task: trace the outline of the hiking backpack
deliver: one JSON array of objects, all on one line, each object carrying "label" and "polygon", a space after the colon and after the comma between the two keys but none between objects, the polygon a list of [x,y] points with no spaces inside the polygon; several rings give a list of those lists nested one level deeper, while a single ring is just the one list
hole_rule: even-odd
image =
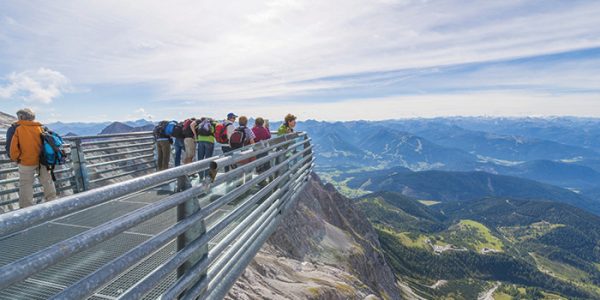
[{"label": "hiking backpack", "polygon": [[168,121],[162,121],[154,128],[153,133],[154,137],[157,139],[162,138],[166,138],[164,137],[166,125],[170,122]]},{"label": "hiking backpack", "polygon": [[196,130],[197,134],[201,136],[211,136],[213,135],[212,126],[212,120],[207,118],[198,124]]},{"label": "hiking backpack", "polygon": [[245,126],[241,126],[237,128],[236,128],[234,132],[232,134],[229,140],[229,142],[231,149],[237,149],[242,147],[246,145],[247,143],[247,135],[245,130],[246,128]]},{"label": "hiking backpack", "polygon": [[182,139],[185,138],[183,130],[183,123],[181,122],[179,123],[178,123],[173,127],[171,136],[175,137],[173,138],[178,138]]},{"label": "hiking backpack", "polygon": [[184,136],[187,137],[193,137],[193,132],[191,126],[191,124],[196,120],[194,119],[187,119],[183,122],[183,126],[182,131]]},{"label": "hiking backpack", "polygon": [[174,129],[177,125],[178,123],[175,121],[168,121],[164,128],[164,135],[171,136],[173,136]]},{"label": "hiking backpack", "polygon": [[48,128],[44,128],[41,134],[42,143],[42,147],[40,155],[40,164],[45,166],[51,173],[53,181],[57,181],[54,172],[55,166],[65,164],[66,160],[66,153],[64,149],[64,142],[62,138],[58,134],[54,132],[49,130]]},{"label": "hiking backpack", "polygon": [[6,133],[6,143],[5,148],[6,152],[6,156],[10,159],[10,151],[11,143],[12,139],[17,127],[20,125],[16,123],[13,123],[8,129]]},{"label": "hiking backpack", "polygon": [[229,140],[227,134],[227,127],[232,123],[226,122],[222,122],[218,124],[217,124],[215,128],[215,138],[218,143],[225,144],[229,143]]}]

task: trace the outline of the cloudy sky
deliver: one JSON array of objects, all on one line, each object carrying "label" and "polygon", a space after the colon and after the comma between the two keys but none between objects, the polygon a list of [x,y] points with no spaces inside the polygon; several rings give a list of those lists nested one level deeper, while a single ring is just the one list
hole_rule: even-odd
[{"label": "cloudy sky", "polygon": [[112,120],[182,118],[190,116],[221,116],[229,112],[279,119],[288,112],[296,113],[301,119],[340,120],[443,116],[448,115],[557,115],[600,116],[600,1],[507,0],[487,1],[381,0],[185,1],[13,1],[0,1],[0,111],[11,113],[24,106],[34,107],[42,121],[99,121]]}]

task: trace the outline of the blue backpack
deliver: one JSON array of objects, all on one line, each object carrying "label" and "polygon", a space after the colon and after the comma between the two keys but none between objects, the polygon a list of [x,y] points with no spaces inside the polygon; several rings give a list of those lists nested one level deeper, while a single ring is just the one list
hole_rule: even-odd
[{"label": "blue backpack", "polygon": [[42,149],[40,155],[40,164],[44,165],[51,173],[53,181],[56,181],[54,170],[56,165],[61,165],[66,163],[66,153],[64,149],[64,142],[62,138],[56,133],[45,128],[41,134],[42,144]]},{"label": "blue backpack", "polygon": [[167,123],[164,129],[164,134],[169,136],[173,136],[173,133],[174,129],[177,125],[178,124],[177,121],[171,121]]}]

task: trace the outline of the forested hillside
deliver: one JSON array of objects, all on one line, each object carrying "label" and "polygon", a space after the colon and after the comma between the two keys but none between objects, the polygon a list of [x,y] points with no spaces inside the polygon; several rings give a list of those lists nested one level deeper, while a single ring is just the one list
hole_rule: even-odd
[{"label": "forested hillside", "polygon": [[410,282],[413,289],[425,298],[450,297],[457,299],[474,299],[480,293],[500,282],[501,286],[497,293],[514,293],[523,287],[520,297],[544,297],[556,294],[572,299],[576,298],[585,299],[600,297],[600,269],[600,217],[569,205],[550,201],[520,200],[505,198],[487,198],[476,200],[447,202],[425,205],[415,199],[394,192],[379,192],[356,199],[356,205],[362,210],[377,229],[382,246],[390,263],[398,275]]}]

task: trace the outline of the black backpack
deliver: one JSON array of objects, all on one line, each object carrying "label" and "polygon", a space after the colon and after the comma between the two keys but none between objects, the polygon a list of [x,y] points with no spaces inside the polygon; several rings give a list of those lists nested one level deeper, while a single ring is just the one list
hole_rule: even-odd
[{"label": "black backpack", "polygon": [[9,159],[10,157],[10,149],[12,138],[16,130],[16,128],[20,125],[16,123],[13,123],[8,129],[6,133],[6,146],[5,144],[6,155]]},{"label": "black backpack", "polygon": [[173,128],[173,130],[171,136],[175,138],[179,138],[181,139],[185,138],[185,136],[183,130],[183,122],[178,122]]},{"label": "black backpack", "polygon": [[246,128],[245,126],[241,126],[237,128],[236,128],[234,132],[232,134],[229,140],[231,150],[232,149],[237,149],[247,145],[247,139],[248,141],[247,135],[245,130]]}]

